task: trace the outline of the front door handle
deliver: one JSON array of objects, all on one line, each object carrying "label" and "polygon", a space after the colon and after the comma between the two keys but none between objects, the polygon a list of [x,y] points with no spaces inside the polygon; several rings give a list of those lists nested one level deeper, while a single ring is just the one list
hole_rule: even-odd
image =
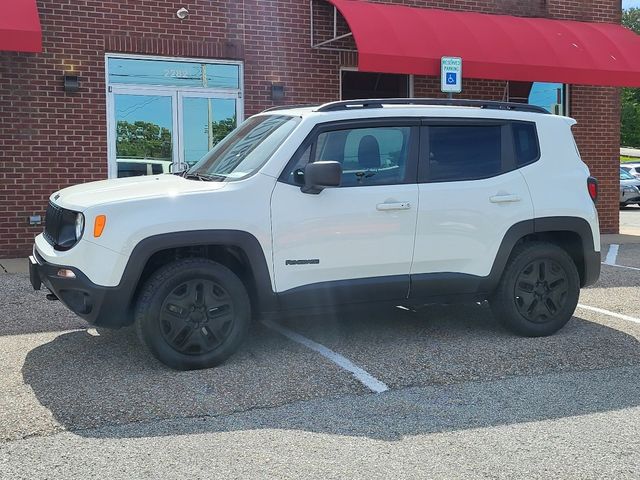
[{"label": "front door handle", "polygon": [[381,211],[402,210],[408,210],[412,208],[410,202],[390,202],[388,203],[381,203],[377,205],[377,210]]},{"label": "front door handle", "polygon": [[498,195],[490,197],[490,202],[493,203],[512,203],[521,201],[521,197],[517,195],[509,194],[505,194],[501,195]]}]

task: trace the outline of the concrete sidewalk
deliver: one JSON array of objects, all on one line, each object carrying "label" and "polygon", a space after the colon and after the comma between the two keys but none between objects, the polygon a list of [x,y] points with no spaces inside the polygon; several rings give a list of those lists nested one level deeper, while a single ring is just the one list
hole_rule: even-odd
[{"label": "concrete sidewalk", "polygon": [[601,235],[601,245],[618,244],[622,245],[625,244],[640,244],[640,228],[637,232],[632,229],[625,229],[619,234],[605,234]]},{"label": "concrete sidewalk", "polygon": [[0,259],[0,274],[5,273],[28,273],[28,258],[18,258],[16,259]]},{"label": "concrete sidewalk", "polygon": [[638,157],[638,161],[640,161],[640,149],[624,147],[620,147],[620,155],[630,157]]}]

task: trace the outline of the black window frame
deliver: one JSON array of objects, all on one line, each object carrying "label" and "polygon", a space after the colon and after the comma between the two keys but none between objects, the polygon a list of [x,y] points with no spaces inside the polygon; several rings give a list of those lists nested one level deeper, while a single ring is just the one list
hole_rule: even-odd
[{"label": "black window frame", "polygon": [[321,134],[335,131],[385,127],[410,127],[410,138],[407,153],[407,159],[405,171],[405,177],[402,181],[390,183],[353,185],[336,187],[340,188],[350,188],[379,187],[393,185],[416,184],[418,172],[418,158],[420,143],[420,131],[421,119],[416,117],[380,117],[376,118],[342,120],[317,124],[311,131],[300,145],[280,174],[278,181],[292,186],[303,187],[300,183],[293,181],[292,170],[297,164],[301,156],[311,147],[309,163],[315,161],[317,138]]},{"label": "black window frame", "polygon": [[[442,118],[432,118],[422,119],[420,130],[420,148],[418,160],[418,172],[417,179],[418,183],[445,183],[483,180],[499,176],[535,163],[541,158],[541,151],[536,122],[491,118],[475,118],[446,117]],[[463,176],[453,179],[444,179],[432,180],[430,174],[430,127],[439,126],[501,126],[501,167],[498,172],[483,176]],[[517,123],[533,124],[538,148],[538,155],[536,159],[522,165],[517,165],[517,159],[513,126]]]}]

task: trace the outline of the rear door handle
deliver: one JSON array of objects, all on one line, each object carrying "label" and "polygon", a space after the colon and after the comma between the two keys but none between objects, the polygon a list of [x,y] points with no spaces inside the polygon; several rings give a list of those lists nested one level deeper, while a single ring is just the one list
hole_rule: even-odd
[{"label": "rear door handle", "polygon": [[388,203],[381,203],[377,205],[377,210],[381,211],[402,210],[408,210],[412,208],[410,202],[390,202]]},{"label": "rear door handle", "polygon": [[498,195],[490,197],[490,202],[493,203],[512,203],[521,201],[521,197],[517,195],[507,194],[503,195]]}]

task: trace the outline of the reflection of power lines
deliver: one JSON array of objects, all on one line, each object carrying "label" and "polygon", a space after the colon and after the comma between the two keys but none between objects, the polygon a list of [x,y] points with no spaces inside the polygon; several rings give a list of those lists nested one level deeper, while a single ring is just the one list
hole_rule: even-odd
[{"label": "reflection of power lines", "polygon": [[163,97],[157,96],[155,97],[149,97],[149,99],[141,103],[130,106],[122,110],[116,109],[116,116],[119,118],[126,118],[141,109],[146,107],[150,105],[154,102],[161,100],[163,98],[170,98],[168,97]]},{"label": "reflection of power lines", "polygon": [[[170,76],[147,74],[125,74],[114,73],[110,74],[114,83],[135,83],[124,80],[117,81],[119,79],[136,79],[145,80],[145,83],[151,83],[162,84],[171,83],[167,80],[178,81],[197,81],[199,84],[202,77],[200,75]],[[215,81],[213,86],[232,85],[230,88],[237,88],[238,80],[237,75],[232,76],[218,75],[207,75],[208,81]]]}]

